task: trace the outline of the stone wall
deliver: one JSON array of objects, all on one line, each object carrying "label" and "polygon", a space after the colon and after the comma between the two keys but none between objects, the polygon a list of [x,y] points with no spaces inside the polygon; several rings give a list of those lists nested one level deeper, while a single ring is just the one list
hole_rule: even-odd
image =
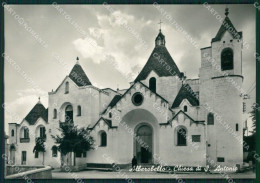
[{"label": "stone wall", "polygon": [[51,172],[52,168],[48,166],[44,167],[45,166],[24,166],[20,165],[22,166],[7,166],[7,175],[9,175],[4,178],[9,179],[50,179],[52,178],[52,174]]}]

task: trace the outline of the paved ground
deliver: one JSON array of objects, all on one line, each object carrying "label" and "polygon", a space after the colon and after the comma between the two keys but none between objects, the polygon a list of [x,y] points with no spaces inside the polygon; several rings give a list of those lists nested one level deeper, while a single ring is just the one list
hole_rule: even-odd
[{"label": "paved ground", "polygon": [[[152,179],[152,178],[156,179],[165,178],[182,178],[197,179],[201,178],[214,179],[218,179],[225,178],[219,174],[194,173],[190,173],[180,174],[170,175],[165,173],[145,172],[131,172],[127,171],[115,172],[109,172],[92,170],[91,171],[71,172],[63,172],[53,171],[52,173],[53,179],[71,179],[75,178],[84,179],[91,178],[95,179],[98,178],[105,179],[103,178],[118,179],[122,179],[126,178],[126,177],[131,179],[134,178],[148,178]],[[243,173],[228,174],[233,179],[255,179],[255,173],[251,171]]]}]

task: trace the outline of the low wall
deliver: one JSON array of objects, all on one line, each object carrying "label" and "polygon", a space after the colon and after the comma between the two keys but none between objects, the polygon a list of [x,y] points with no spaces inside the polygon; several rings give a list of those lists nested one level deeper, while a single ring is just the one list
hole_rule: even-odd
[{"label": "low wall", "polygon": [[[15,168],[15,167],[21,168],[20,170],[25,170],[22,172],[18,173],[6,176],[5,178],[8,179],[51,179],[52,177],[52,167],[48,166],[44,167],[44,166],[14,166],[10,168],[16,169]],[[8,171],[12,172],[10,171],[14,172],[17,170],[10,170]],[[25,168],[27,167],[27,169]]]},{"label": "low wall", "polygon": [[61,167],[61,171],[64,172],[78,172],[86,169],[86,164],[82,164],[82,165],[71,166],[69,165],[65,165]]},{"label": "low wall", "polygon": [[40,168],[44,168],[45,166],[40,165],[38,166],[19,165],[7,165],[6,168],[6,174],[7,176],[20,173],[31,170],[39,169]]}]

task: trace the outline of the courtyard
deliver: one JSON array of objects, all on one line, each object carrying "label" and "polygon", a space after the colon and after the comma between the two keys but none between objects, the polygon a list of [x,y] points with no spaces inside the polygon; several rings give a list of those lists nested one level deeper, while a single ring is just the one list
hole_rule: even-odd
[{"label": "courtyard", "polygon": [[[165,173],[147,172],[130,172],[126,170],[123,170],[119,172],[112,172],[102,171],[92,170],[76,172],[61,172],[53,169],[52,174],[52,179],[105,179],[103,178],[112,179],[167,179],[171,178],[175,179],[177,178],[200,179],[221,179],[225,178],[226,175],[227,178],[227,174],[225,175],[219,174],[199,173],[189,173],[169,174]],[[241,173],[236,173],[228,174],[229,179],[255,179],[255,175],[257,175],[252,171],[249,171]]]}]

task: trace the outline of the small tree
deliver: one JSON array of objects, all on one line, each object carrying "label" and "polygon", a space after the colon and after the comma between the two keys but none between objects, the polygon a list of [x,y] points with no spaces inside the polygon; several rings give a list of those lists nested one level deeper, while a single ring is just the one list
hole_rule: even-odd
[{"label": "small tree", "polygon": [[45,144],[44,146],[45,139],[41,137],[37,137],[36,140],[36,144],[33,150],[33,154],[34,153],[38,152],[36,153],[42,152],[43,154],[43,160],[42,164],[44,164],[44,152],[46,151],[45,148]]},{"label": "small tree", "polygon": [[[60,154],[66,155],[69,153],[76,153],[76,152],[80,153],[88,151],[91,149],[94,149],[93,144],[94,146],[94,141],[93,137],[90,136],[90,131],[86,128],[81,128],[79,129],[78,127],[68,123],[68,124],[61,125],[59,130],[61,133],[61,135],[52,136],[52,137],[55,141],[56,144],[58,144],[58,150],[62,153]],[[74,157],[74,163],[75,161],[75,155]],[[72,163],[72,158],[71,161]]]},{"label": "small tree", "polygon": [[255,103],[254,103],[251,108],[252,108],[252,111],[250,111],[250,116],[252,119],[253,124],[252,127],[253,128],[251,132],[252,132],[254,136],[256,133],[256,114],[258,110],[258,105]]}]

